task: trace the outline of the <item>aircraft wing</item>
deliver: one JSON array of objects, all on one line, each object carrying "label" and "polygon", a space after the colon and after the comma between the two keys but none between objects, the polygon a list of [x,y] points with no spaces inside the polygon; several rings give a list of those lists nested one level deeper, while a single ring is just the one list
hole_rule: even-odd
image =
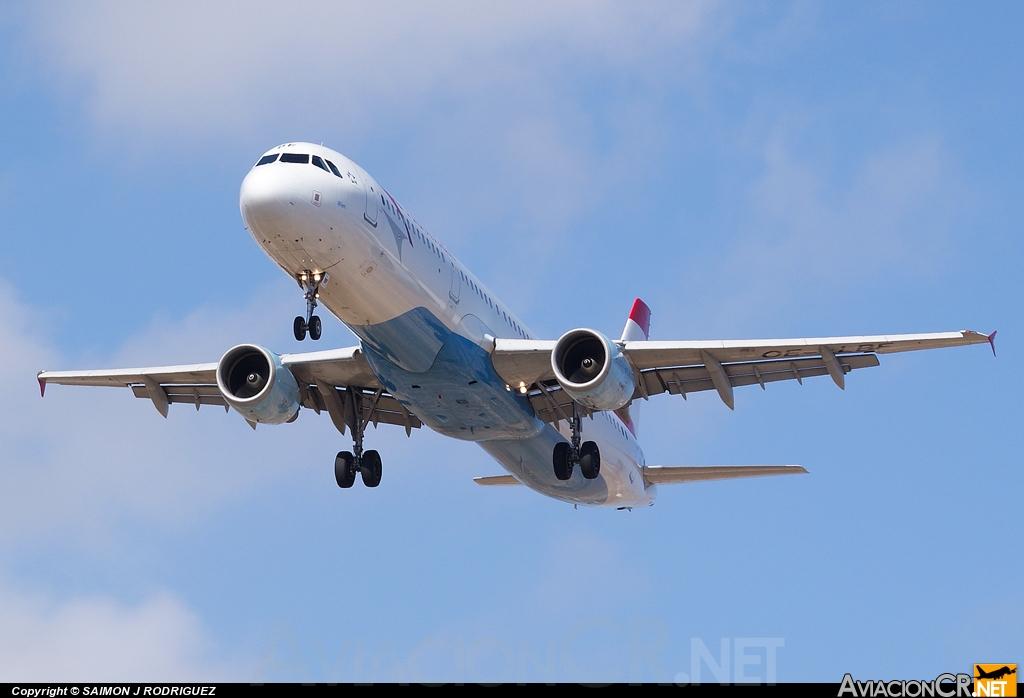
[{"label": "aircraft wing", "polygon": [[[988,343],[994,347],[994,336],[971,331],[943,333],[759,340],[640,341],[616,342],[633,367],[636,388],[633,398],[645,398],[665,392],[686,397],[687,393],[716,390],[729,409],[734,408],[733,387],[758,384],[764,389],[767,383],[782,380],[796,380],[801,383],[804,378],[829,375],[840,388],[845,388],[845,374],[852,370],[879,365],[878,354]],[[497,339],[491,356],[494,368],[510,387],[527,389],[531,402],[542,420],[554,422],[571,415],[572,401],[559,387],[551,367],[551,354],[556,342],[543,340]]]},{"label": "aircraft wing", "polygon": [[[298,382],[301,405],[316,412],[327,411],[336,427],[344,434],[346,425],[351,427],[355,418],[355,405],[359,405],[363,421],[376,425],[380,422],[404,426],[408,435],[412,429],[421,427],[421,422],[383,388],[372,372],[358,346],[307,353],[281,355],[282,362],[293,374]],[[194,404],[197,410],[204,405],[219,405],[228,410],[229,406],[218,388],[216,378],[217,362],[187,365],[77,371],[42,371],[37,375],[42,395],[47,384],[122,387],[128,387],[136,397],[149,399],[166,418],[170,403]]]}]

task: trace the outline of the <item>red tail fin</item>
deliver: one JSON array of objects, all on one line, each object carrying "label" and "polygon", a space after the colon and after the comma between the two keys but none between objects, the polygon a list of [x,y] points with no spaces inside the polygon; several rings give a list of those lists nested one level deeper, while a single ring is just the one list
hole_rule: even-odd
[{"label": "red tail fin", "polygon": [[[622,332],[621,341],[641,341],[649,339],[650,317],[651,313],[650,309],[643,300],[637,298],[634,302]],[[617,415],[633,436],[637,437],[638,405],[635,404],[615,411]]]},{"label": "red tail fin", "polygon": [[650,309],[642,299],[637,298],[634,302],[622,334],[621,341],[634,341],[647,340],[649,337],[650,317],[651,313]]}]

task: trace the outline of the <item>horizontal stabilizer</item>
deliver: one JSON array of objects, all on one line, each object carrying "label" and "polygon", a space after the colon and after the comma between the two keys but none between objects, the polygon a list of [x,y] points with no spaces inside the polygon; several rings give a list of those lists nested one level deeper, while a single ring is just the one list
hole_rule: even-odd
[{"label": "horizontal stabilizer", "polygon": [[749,466],[643,466],[643,473],[645,480],[648,484],[664,484],[766,476],[792,474],[799,474],[808,472],[801,466],[797,465],[753,465]]},{"label": "horizontal stabilizer", "polygon": [[497,486],[518,485],[522,484],[517,479],[510,475],[503,475],[499,476],[476,477],[473,481],[480,485],[487,486]]}]

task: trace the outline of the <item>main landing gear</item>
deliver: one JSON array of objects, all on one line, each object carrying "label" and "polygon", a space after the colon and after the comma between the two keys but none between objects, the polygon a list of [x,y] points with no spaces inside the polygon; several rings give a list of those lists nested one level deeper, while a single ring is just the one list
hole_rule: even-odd
[{"label": "main landing gear", "polygon": [[555,445],[553,452],[553,467],[556,478],[563,481],[571,479],[574,466],[579,465],[581,473],[586,479],[596,479],[600,472],[600,453],[597,444],[592,441],[581,442],[582,426],[582,419],[578,405],[574,403],[573,415],[570,421],[572,443],[561,442]]},{"label": "main landing gear", "polygon": [[320,318],[312,313],[318,305],[317,301],[320,285],[326,285],[329,279],[329,274],[305,270],[295,278],[303,290],[307,306],[305,317],[297,316],[293,323],[293,331],[296,341],[302,341],[306,338],[307,331],[312,340],[318,340],[321,336],[322,326]]},{"label": "main landing gear", "polygon": [[377,487],[381,481],[382,473],[382,463],[379,453],[375,450],[363,451],[363,436],[366,422],[362,419],[361,399],[357,393],[351,393],[354,403],[355,424],[350,423],[353,434],[353,452],[343,451],[338,453],[335,460],[335,475],[338,486],[342,488],[351,488],[355,481],[357,472],[362,474],[363,484],[367,487]]}]

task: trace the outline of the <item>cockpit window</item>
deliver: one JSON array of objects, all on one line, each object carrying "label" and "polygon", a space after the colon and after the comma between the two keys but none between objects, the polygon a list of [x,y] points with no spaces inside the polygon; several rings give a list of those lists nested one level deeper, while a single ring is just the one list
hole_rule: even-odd
[{"label": "cockpit window", "polygon": [[319,167],[325,171],[329,172],[328,168],[324,163],[323,159],[318,156],[314,155],[312,157],[312,164]]},{"label": "cockpit window", "polygon": [[309,164],[309,156],[308,154],[282,153],[280,159],[281,163],[286,163]]},{"label": "cockpit window", "polygon": [[337,167],[329,160],[324,160],[329,167],[333,174],[340,178],[344,178],[343,177]]},{"label": "cockpit window", "polygon": [[274,162],[277,158],[279,154],[275,154],[267,155],[263,156],[256,164],[256,166],[264,165],[270,163]]}]

